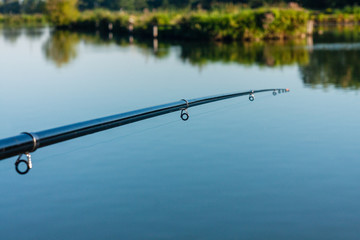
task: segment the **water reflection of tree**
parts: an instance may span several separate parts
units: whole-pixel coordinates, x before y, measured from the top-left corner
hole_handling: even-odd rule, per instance
[[[41,37],[44,33],[43,29],[39,28],[25,28],[24,32],[26,37],[31,40],[36,40],[40,38],[41,38]]]
[[[75,59],[77,55],[77,46],[80,40],[79,35],[66,31],[57,31],[52,33],[48,41],[44,44],[43,48],[46,58],[50,60],[55,62],[58,67],[60,67],[65,64],[70,62],[70,60]]]
[[[317,30],[314,35],[314,37],[315,43],[319,42],[320,43],[350,43],[359,42],[360,40],[360,26],[358,25],[338,25],[336,26],[319,26]]]
[[[184,61],[186,61],[193,65],[200,67],[213,62],[230,63],[236,63],[248,65],[254,65],[267,66],[271,67],[298,64],[306,64],[308,61],[308,51],[303,47],[298,47],[306,45],[306,41],[299,42],[265,43],[227,43],[181,42],[172,42],[138,39],[131,39],[117,36],[97,34],[79,33],[73,33],[61,31],[57,31],[52,35],[50,39],[45,45],[45,50],[46,56],[60,66],[76,57],[76,46],[81,39],[85,44],[104,45],[115,44],[119,46],[126,47],[130,45],[135,45],[144,55],[149,56],[151,55],[157,58],[165,58],[169,56],[171,47],[174,46],[180,47],[180,58]]]
[[[5,40],[11,43],[16,43],[16,42],[21,35],[22,34],[21,29],[15,28],[7,28],[2,30],[2,34]]]
[[[179,57],[184,61],[199,67],[212,63],[217,62],[226,64],[235,63],[243,65],[253,65],[269,67],[273,67],[289,65],[299,65],[301,76],[305,84],[312,86],[320,85],[324,87],[331,85],[343,88],[352,88],[356,89],[360,88],[360,49],[354,48],[351,49],[346,47],[342,49],[316,49],[310,52],[306,45],[306,41],[296,42],[280,42],[266,43],[262,42],[254,43],[235,43],[173,42],[155,41],[108,35],[81,33],[73,33],[65,31],[55,31],[44,45],[44,52],[47,58],[55,62],[60,67],[76,58],[77,54],[77,46],[81,40],[84,44],[99,45],[105,46],[110,44],[124,47],[135,46],[144,56],[153,56],[157,58],[165,58],[170,55],[171,49],[174,45],[179,51]],[[15,39],[20,36],[21,32],[12,30],[3,33],[7,39]],[[354,39],[354,33],[343,34],[335,32],[332,38],[337,39],[344,37],[349,40]],[[332,37],[326,33],[322,33],[321,38],[325,36]],[[319,37],[313,41],[319,41]]]
[[[271,43],[259,42],[257,43],[207,43],[209,44],[200,43],[193,45],[186,44],[182,45],[181,57],[184,61],[188,61],[192,64],[201,66],[212,62],[233,63],[238,63],[244,65],[250,65],[267,66],[271,67],[298,64],[306,64],[308,61],[308,51],[301,46],[307,44],[304,42],[300,42],[294,43],[290,42],[280,43]]]
[[[301,66],[300,69],[301,76],[305,84],[312,86],[316,86],[319,85],[325,88],[331,85],[341,88],[349,88],[358,89],[360,86],[360,49],[346,50],[348,49],[343,49],[339,50],[317,50],[310,54],[310,62],[305,66]]]
[[[325,88],[332,86],[340,88],[360,89],[360,51],[359,47],[360,35],[360,26],[352,25],[347,26],[341,26],[331,27],[321,26],[317,31],[314,37],[314,42],[322,45],[315,45],[315,50],[310,53],[309,63],[300,67],[300,73],[304,83],[310,86],[321,86]]]
[[[68,63],[72,60],[76,58],[77,54],[77,46],[81,41],[86,44],[90,44],[100,46],[105,46],[113,44],[124,47],[127,47],[131,45],[135,45],[139,49],[142,54],[147,55],[152,55],[158,58],[164,58],[169,55],[170,51],[170,43],[158,43],[157,48],[158,49],[154,50],[154,42],[146,40],[130,40],[127,38],[105,34],[76,33],[68,31],[56,31],[50,35],[50,39],[45,43],[43,48],[46,58],[56,63],[57,67],[62,67],[63,65]]]

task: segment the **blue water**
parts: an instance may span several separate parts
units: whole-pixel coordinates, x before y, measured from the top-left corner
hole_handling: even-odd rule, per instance
[[[15,38],[9,38],[9,30],[3,29],[0,33],[0,77],[1,139],[26,131],[37,131],[163,103],[222,93],[269,88],[291,88],[291,93],[274,96],[270,93],[258,94],[252,103],[245,96],[189,109],[190,120],[182,122],[178,112],[47,147],[32,153],[33,169],[25,176],[18,175],[14,168],[15,157],[0,162],[1,188],[0,207],[0,227],[1,239],[357,239],[360,233],[360,173],[358,138],[360,134],[359,93],[356,87],[357,75],[350,76],[351,86],[329,82],[304,83],[302,68],[308,66],[315,68],[323,66],[321,61],[314,65],[314,60],[269,66],[256,63],[242,64],[236,61],[209,61],[204,64],[196,64],[182,57],[182,44],[171,44],[164,49],[160,45],[158,52],[167,50],[167,55],[160,57],[139,44],[121,46],[111,41],[101,45],[79,36],[69,59],[61,64],[46,56],[46,45],[53,34],[47,29],[37,29],[35,34],[27,34],[26,30],[13,30]],[[319,51],[328,51],[315,42],[313,46],[300,46],[311,57]],[[347,50],[360,57],[360,49],[330,51],[338,57]]]

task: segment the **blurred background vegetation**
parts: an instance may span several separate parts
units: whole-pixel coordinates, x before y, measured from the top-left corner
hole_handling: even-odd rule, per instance
[[[5,14],[25,14],[44,13],[46,10],[46,6],[48,3],[57,5],[59,8],[61,4],[75,4],[77,8],[81,11],[98,9],[99,8],[115,11],[123,10],[126,11],[139,11],[159,9],[175,10],[176,9],[197,9],[212,10],[235,7],[254,8],[274,6],[279,7],[283,7],[290,4],[308,9],[321,10],[331,13],[339,11],[335,9],[341,9],[342,12],[349,13],[360,12],[359,8],[355,8],[359,2],[358,0],[0,0],[0,13]]]
[[[268,38],[277,38],[297,36],[306,33],[305,25],[310,19],[317,23],[360,23],[360,8],[355,0],[215,0],[0,0],[0,23],[17,24],[42,23],[47,22],[58,27],[71,26],[74,30],[83,29],[92,30],[106,26],[110,23],[115,25],[117,31],[128,30],[129,24],[145,35],[152,31],[151,26],[156,25],[160,26],[161,35],[181,36],[173,29],[169,32],[166,28],[185,28],[190,30],[187,35],[199,38],[225,39]],[[182,30],[181,37],[186,37]]]

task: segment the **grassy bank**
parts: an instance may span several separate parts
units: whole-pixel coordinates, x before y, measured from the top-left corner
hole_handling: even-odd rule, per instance
[[[82,12],[75,17],[65,25],[57,26],[59,28],[71,29],[73,31],[84,31],[108,33],[124,35],[131,35],[152,38],[154,33],[154,26],[157,26],[157,35],[158,39],[223,40],[249,41],[266,40],[297,39],[305,37],[309,33],[308,24],[310,19],[319,25],[340,25],[350,23],[356,24],[360,22],[360,8],[352,8],[349,10],[328,10],[324,12],[309,11],[302,9],[276,8],[244,9],[234,8],[230,10],[197,11],[191,11],[179,10],[175,11],[137,12],[132,13],[124,12],[114,12],[98,9],[98,10]],[[46,15],[36,14],[34,15],[0,15],[0,24],[12,26],[43,26],[49,23]]]
[[[313,11],[312,14],[312,19],[316,21],[317,24],[322,25],[327,25],[331,24],[332,25],[347,24],[351,23],[354,24],[358,24],[360,21],[360,7],[355,6],[353,7],[346,7],[343,9],[333,9],[329,8],[324,11],[320,12]]]
[[[322,13],[317,13],[313,14],[312,19],[315,20],[316,23],[320,25],[337,24],[350,24],[350,23],[354,24],[358,24],[360,21],[360,13],[351,14],[339,12],[337,13],[330,14]]]
[[[24,14],[14,15],[1,15],[0,13],[0,24],[11,26],[42,26],[47,24],[47,19],[45,15],[40,14],[28,15]]]
[[[183,12],[179,12],[165,11],[140,14],[130,14],[123,12],[111,12],[103,10],[91,11],[84,12],[74,21],[70,24],[64,27],[79,30],[104,31],[110,31],[116,33],[130,33],[134,35],[153,36],[153,26],[157,26],[158,38],[193,39],[237,40],[283,39],[304,37],[306,33],[306,27],[310,12],[302,10],[282,9],[268,9],[245,10],[229,13],[216,11],[208,12],[203,11]]]

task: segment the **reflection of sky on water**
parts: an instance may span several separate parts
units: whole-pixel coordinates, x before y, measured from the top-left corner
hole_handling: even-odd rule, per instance
[[[256,95],[256,100],[250,103],[247,97],[239,98],[190,109],[190,119],[186,122],[180,121],[179,112],[148,120],[42,149],[33,154],[34,169],[24,178],[15,173],[13,159],[0,162],[2,206],[0,231],[4,239],[47,239],[51,236],[63,239],[100,239],[159,239],[163,238],[202,239],[232,239],[236,238],[255,239],[302,239],[335,238],[356,239],[359,234],[357,224],[360,220],[358,158],[360,152],[356,142],[359,135],[358,91],[335,87],[330,83],[326,89],[309,88],[303,81],[299,66],[291,64],[272,67],[254,64],[243,65],[236,62],[211,61],[200,68],[180,59],[181,46],[170,46],[166,58],[158,58],[142,47],[111,44],[100,45],[80,40],[76,45],[77,57],[60,67],[45,58],[44,47],[50,36],[46,29],[41,37],[30,41],[23,33],[13,43],[0,36],[0,77],[1,138],[27,131],[36,131],[80,121],[176,100],[244,90],[280,87],[290,88],[292,92],[273,97],[271,93]],[[313,55],[308,60],[313,63],[320,59],[325,61],[330,55]],[[325,65],[314,65],[308,71],[319,72]]]
[[[343,51],[350,50],[359,50],[360,48],[360,43],[325,43],[321,44],[316,44],[312,46],[307,46],[306,49],[311,50],[321,50],[334,51],[345,50]]]

